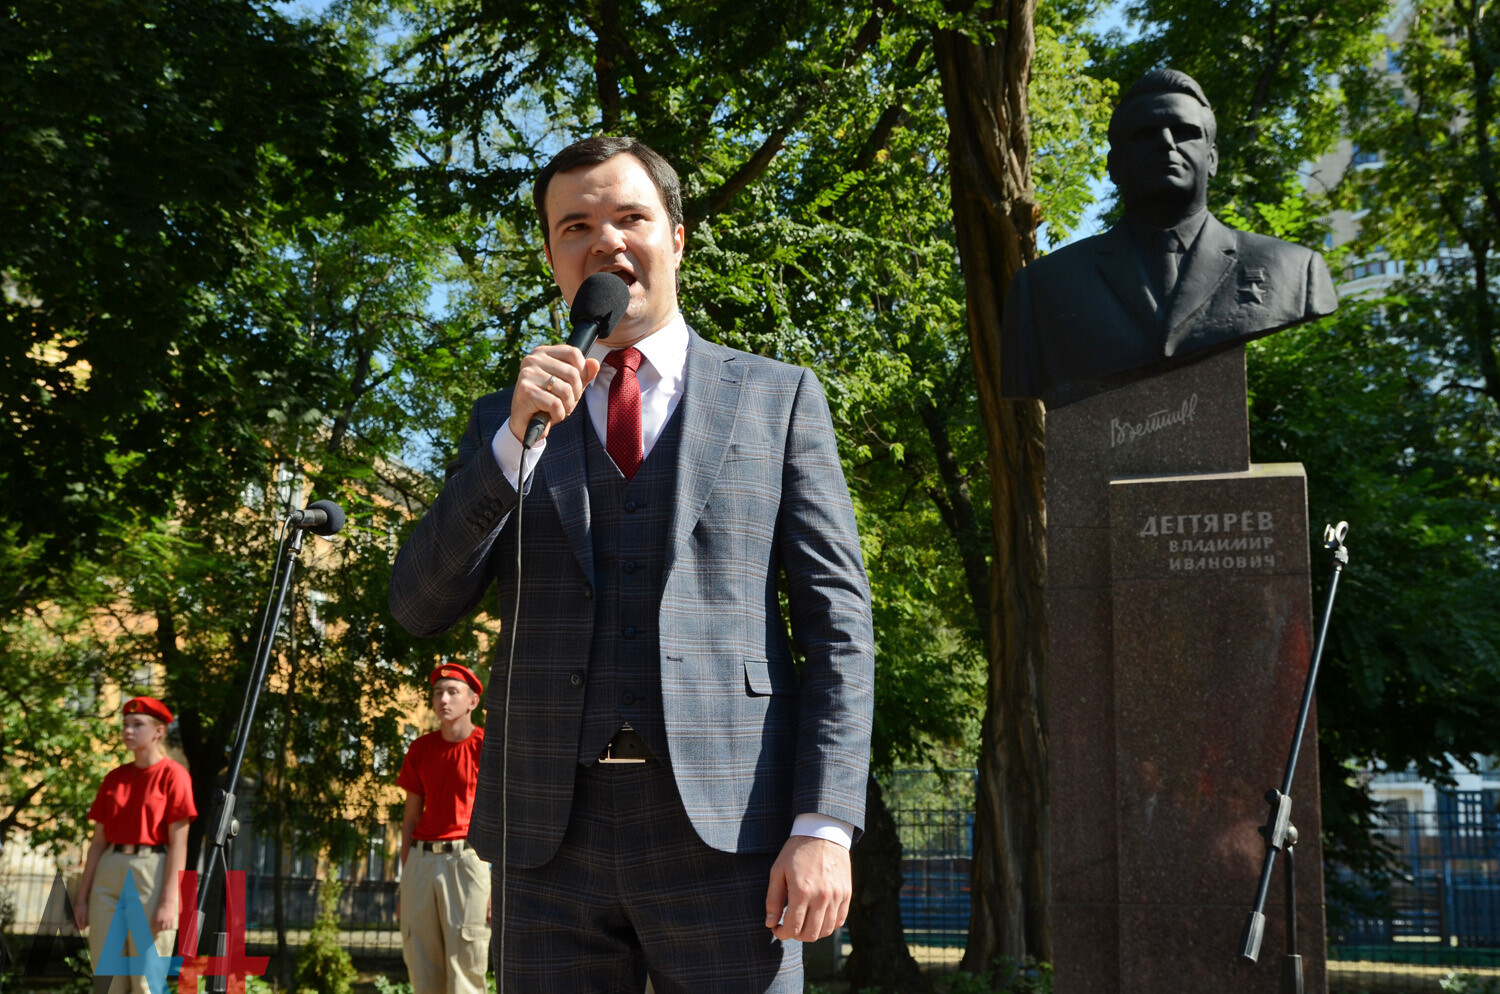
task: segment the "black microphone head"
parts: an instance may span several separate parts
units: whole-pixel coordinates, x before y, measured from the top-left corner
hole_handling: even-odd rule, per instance
[[[575,295],[570,313],[570,320],[575,325],[586,321],[599,324],[600,328],[597,338],[606,339],[618,325],[630,303],[629,286],[617,274],[610,272],[599,272],[589,277],[584,281]]]
[[[320,525],[313,526],[309,530],[314,534],[325,537],[334,535],[341,530],[345,523],[345,515],[342,509],[335,503],[329,500],[319,500],[309,505],[307,510],[311,511],[316,510],[324,512],[327,516],[326,522]]]

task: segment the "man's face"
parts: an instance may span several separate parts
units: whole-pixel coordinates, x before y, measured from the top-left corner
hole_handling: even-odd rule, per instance
[[[1217,170],[1217,152],[1204,130],[1204,109],[1194,98],[1182,93],[1157,93],[1137,98],[1121,109],[1112,129],[1108,164],[1110,176],[1120,190],[1128,211],[1140,204],[1198,208],[1206,204],[1207,183]]]
[[[467,682],[457,679],[443,678],[434,683],[432,689],[432,706],[434,711],[442,721],[453,721],[472,711],[478,703],[478,696]]]
[[[672,223],[653,182],[639,160],[628,154],[618,154],[605,162],[556,174],[546,190],[545,203],[549,227],[546,255],[564,299],[570,306],[584,279],[600,271],[618,272],[630,287],[630,305],[623,320],[607,341],[613,348],[631,345],[663,327],[677,312],[676,275],[684,246],[684,228]]]

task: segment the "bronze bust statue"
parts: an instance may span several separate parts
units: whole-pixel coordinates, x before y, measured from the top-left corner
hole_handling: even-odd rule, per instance
[[[1185,73],[1160,68],[1147,73],[1128,90],[1110,118],[1107,166],[1124,204],[1124,220],[1103,234],[1080,240],[1039,259],[1017,272],[1007,296],[1002,338],[1002,393],[1010,397],[1041,397],[1049,407],[1058,407],[1202,359],[1216,352],[1333,312],[1338,301],[1322,256],[1298,244],[1228,228],[1207,211],[1207,183],[1217,170],[1216,122],[1201,87]]]

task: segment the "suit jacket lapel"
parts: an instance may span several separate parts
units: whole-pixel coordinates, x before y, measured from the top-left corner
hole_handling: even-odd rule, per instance
[[[586,404],[580,402],[571,415],[548,433],[545,459],[538,466],[579,565],[585,574],[593,582],[592,540],[590,532],[590,515],[587,468],[584,450],[584,431],[593,431]]]
[[[1192,329],[1189,321],[1215,294],[1237,261],[1237,242],[1233,231],[1209,215],[1194,244],[1184,259],[1179,274],[1176,290],[1168,302],[1165,325],[1167,330],[1164,355],[1173,357]]]
[[[680,430],[676,477],[676,493],[665,563],[665,575],[669,577],[679,551],[687,540],[702,513],[710,491],[719,474],[733,435],[743,384],[733,367],[735,352],[705,341],[690,330],[683,395],[679,403]]]
[[[1117,224],[1098,239],[1097,247],[1097,265],[1101,274],[1137,326],[1146,329],[1157,328],[1159,310],[1149,288],[1151,282],[1129,232],[1124,224]]]

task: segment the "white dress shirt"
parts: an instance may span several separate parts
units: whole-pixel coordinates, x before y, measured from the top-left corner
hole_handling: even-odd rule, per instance
[[[680,311],[667,325],[634,344],[644,357],[637,372],[641,395],[642,460],[649,455],[682,397],[689,337],[685,321]],[[525,476],[529,477],[545,449],[547,440],[543,438],[525,454],[508,421],[493,437],[491,448],[495,459],[513,487],[520,488],[523,453],[525,458]],[[584,402],[600,443],[607,444],[608,387],[617,371],[601,360],[612,350],[606,341],[597,341],[587,355],[600,361],[601,367],[594,380],[585,388]],[[853,825],[815,812],[796,815],[791,835],[810,836],[836,842],[848,849],[852,844]]]

